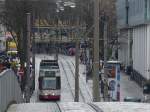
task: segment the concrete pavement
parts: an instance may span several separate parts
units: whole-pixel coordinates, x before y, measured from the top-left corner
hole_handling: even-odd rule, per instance
[[[121,94],[120,92],[121,96],[121,100],[122,102],[125,97],[129,97],[142,98],[143,100],[143,93],[142,88],[137,85],[139,84],[135,84],[137,83],[132,80],[130,80],[130,76],[126,74],[123,72],[121,72]]]

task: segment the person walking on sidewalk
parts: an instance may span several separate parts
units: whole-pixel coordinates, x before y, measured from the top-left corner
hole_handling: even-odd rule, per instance
[[[101,91],[102,96],[104,93],[104,84],[103,80],[100,81],[100,85],[101,89],[100,87]]]
[[[81,52],[80,58],[80,62],[83,63],[83,53]]]

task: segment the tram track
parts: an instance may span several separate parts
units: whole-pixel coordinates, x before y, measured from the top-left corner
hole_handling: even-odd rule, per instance
[[[92,103],[87,103],[87,105],[91,107],[91,108],[95,110],[95,112],[103,112],[103,110],[96,105]]]
[[[66,61],[71,71],[74,78],[75,80],[75,74],[72,69],[70,63],[67,61]],[[85,98],[81,90],[80,85],[79,87],[79,91],[82,98],[85,103]]]
[[[87,93],[90,97],[90,98],[91,102],[92,100],[91,96],[92,97],[86,85],[83,81],[83,78],[82,81],[81,81],[84,86],[86,89]],[[75,65],[72,60],[71,63],[74,67],[75,70]]]
[[[59,111],[57,112],[62,112],[62,111],[57,101],[56,103],[57,107]]]
[[[75,96],[71,88],[71,83],[70,85],[69,79],[67,75],[67,73],[63,65],[62,61],[59,61],[60,65],[61,65],[64,72],[65,78],[66,76],[67,83],[69,87],[69,89],[73,98],[74,101]]]
[[[71,72],[74,79],[75,81],[75,74],[72,69],[70,63],[67,61],[66,61],[64,57],[60,57],[64,60],[65,60],[65,61],[70,69]],[[79,91],[83,101],[84,103],[86,101],[84,96],[82,92],[80,87],[79,86]],[[74,95],[74,97],[75,97],[75,96]]]

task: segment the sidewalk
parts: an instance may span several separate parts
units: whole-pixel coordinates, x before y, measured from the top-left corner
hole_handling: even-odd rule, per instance
[[[130,80],[130,77],[126,74],[122,72],[121,73],[121,77],[120,86],[121,84],[120,93],[120,101],[123,101],[125,97],[130,97],[143,99],[143,93],[142,88],[138,86],[139,85],[134,82],[135,81]],[[90,88],[90,89],[92,93],[92,86],[93,82],[91,78],[87,83]]]
[[[142,100],[143,96],[143,93],[142,88],[137,85],[139,84],[135,84],[137,83],[132,80],[130,80],[130,76],[126,74],[123,72],[121,72],[121,83],[120,81],[121,86],[120,91],[121,96],[121,100],[122,102],[124,98],[127,97],[141,98]]]

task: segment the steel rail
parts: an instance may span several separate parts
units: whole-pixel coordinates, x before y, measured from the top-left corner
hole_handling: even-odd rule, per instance
[[[103,112],[103,110],[96,105],[92,103],[87,103],[91,108],[95,110],[95,112]]]
[[[65,57],[60,57],[64,59],[69,67],[74,78],[75,80],[75,74],[72,69],[70,63],[63,58]],[[82,98],[85,103],[85,98],[82,92],[80,87],[79,86],[79,91]]]
[[[90,97],[91,101],[92,101],[91,95],[87,88],[86,84],[82,82],[83,84],[86,88],[87,92]],[[71,63],[74,67],[75,69],[75,66],[73,62],[71,60]]]
[[[56,104],[59,110],[59,112],[63,112],[62,111],[57,101]]]
[[[69,88],[73,98],[74,100],[75,96],[71,88],[71,86],[69,82],[69,81],[66,70],[65,69],[61,61],[58,62],[60,63],[65,74],[65,75]]]

